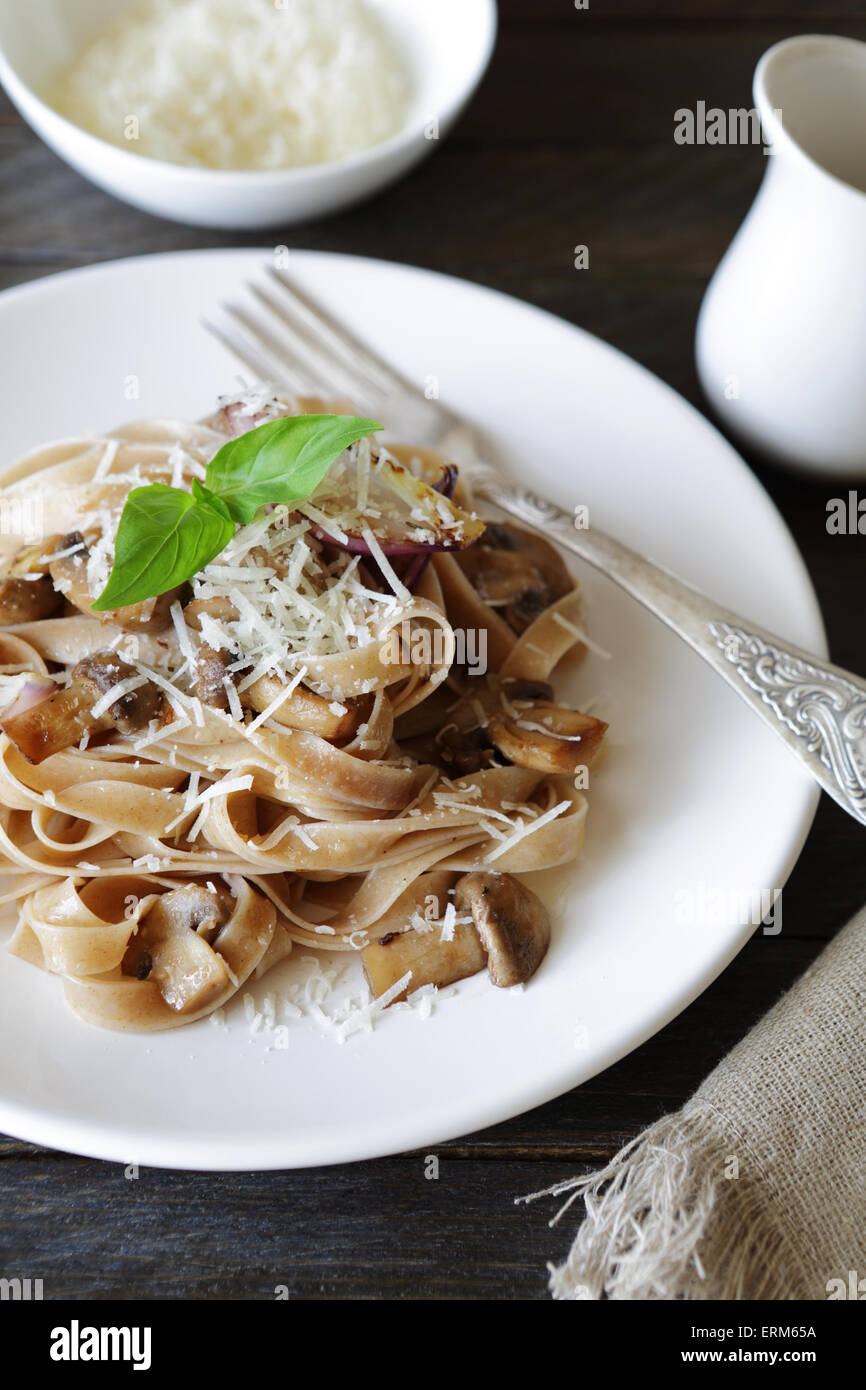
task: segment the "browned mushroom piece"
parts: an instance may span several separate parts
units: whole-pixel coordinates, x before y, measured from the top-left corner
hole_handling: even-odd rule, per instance
[[[192,1013],[207,1007],[230,985],[230,979],[225,964],[212,946],[232,912],[224,893],[192,883],[162,894],[139,924],[137,932],[128,945],[121,967],[123,974],[155,983],[167,1004],[178,1013]]]
[[[213,597],[206,599],[197,599],[187,603],[183,610],[183,616],[187,626],[196,631],[202,631],[201,617],[206,615],[218,622],[233,622],[238,620],[239,615],[235,606],[226,598]]]
[[[58,558],[49,558],[48,569],[54,586],[60,595],[81,611],[98,618],[101,622],[114,625],[129,633],[158,633],[166,630],[171,624],[170,610],[173,603],[182,597],[185,590],[182,586],[135,604],[93,614],[92,605],[95,599],[90,589],[87,570],[91,547],[98,537],[98,533],[89,533],[86,537],[78,530],[61,538],[54,549],[60,553]]]
[[[314,733],[332,742],[344,742],[353,737],[359,725],[369,714],[373,700],[366,698],[345,702],[341,711],[336,706],[341,702],[329,701],[300,684],[272,713],[273,720],[287,728]],[[213,693],[213,698],[206,698],[198,687],[196,693],[207,703],[225,709],[229,707],[224,681],[229,654],[203,645],[199,653],[199,672],[197,686]],[[211,598],[191,601],[183,610],[185,623],[195,631],[202,631],[202,617],[206,615],[218,623],[232,622],[238,619],[237,609],[228,599]],[[241,693],[241,704],[260,713],[279,699],[286,683],[274,676],[265,675]],[[224,667],[221,675],[217,663]],[[220,704],[220,691],[225,702]]]
[[[475,974],[484,968],[486,959],[475,929],[470,925],[455,926],[453,940],[442,942],[440,926],[430,932],[408,931],[386,935],[363,949],[361,955],[365,973],[373,995],[378,998],[411,971],[411,980],[400,998],[426,985],[442,988]]]
[[[253,405],[245,398],[231,400],[219,408],[208,422],[211,428],[232,438],[236,438],[270,421],[300,412],[300,406],[297,410],[288,402],[274,395]]]
[[[472,921],[457,916],[448,933],[443,932],[443,920],[450,900],[449,893],[457,879],[457,874],[451,871],[436,870],[419,878],[384,916],[376,926],[377,937],[360,951],[364,971],[374,997],[379,998],[411,971],[411,978],[406,989],[397,997],[402,998],[426,985],[442,988],[479,972],[486,965],[486,956]],[[406,926],[415,911],[432,898],[436,901],[438,920],[430,922],[426,929]]]
[[[487,730],[489,738],[501,754],[514,765],[549,773],[574,774],[580,767],[589,767],[598,755],[608,724],[592,716],[544,700],[531,704],[527,710],[517,710],[513,715],[497,714],[491,717]]]
[[[288,398],[272,393],[252,400],[246,395],[228,400],[205,422],[213,429],[234,438],[246,433],[265,423],[280,418],[302,414],[342,413],[357,414],[355,405],[346,398],[324,398],[316,396],[300,396]]]
[[[271,717],[276,723],[291,729],[313,733],[324,739],[334,742],[343,742],[353,737],[362,721],[369,713],[373,702],[367,697],[342,703],[328,700],[299,684],[274,711]],[[261,713],[272,705],[286,688],[286,682],[272,676],[263,676],[241,694],[242,703]]]
[[[0,580],[0,626],[37,621],[57,613],[63,604],[63,597],[56,589],[45,563],[45,556],[55,545],[58,538],[53,537],[36,544],[24,547],[15,555],[7,575]]]
[[[70,684],[22,712],[0,719],[0,726],[20,752],[31,762],[40,763],[53,754],[78,744],[85,733],[92,734],[118,729],[125,734],[135,733],[145,727],[152,719],[164,717],[166,708],[163,693],[150,681],[121,696],[97,717],[92,712],[94,705],[117,684],[137,675],[135,669],[113,652],[102,652],[85,658],[72,669]]]
[[[535,973],[547,951],[550,939],[550,920],[546,909],[538,896],[510,874],[477,871],[464,875],[456,885],[454,899],[458,917],[470,916],[487,956],[488,971],[494,985],[506,988],[525,982]]]
[[[441,684],[426,698],[404,713],[397,716],[394,727],[394,737],[401,746],[408,741],[439,732],[448,721],[449,713],[455,703],[455,690]]]
[[[414,758],[416,762],[434,766],[440,765],[457,772],[455,763],[446,759],[446,749],[450,758],[451,754],[461,752],[452,728],[448,737],[443,732],[449,722],[449,711],[455,703],[455,691],[442,684],[424,700],[395,719],[393,735],[402,752]],[[440,734],[445,740],[445,747],[440,740]],[[468,770],[477,770],[477,765]]]
[[[97,615],[104,621],[111,623],[122,628],[125,632],[155,634],[166,631],[171,625],[171,607],[177,601],[182,601],[187,586],[181,585],[163,594],[155,596],[133,605],[129,605]]]
[[[265,411],[252,411],[241,401],[233,401],[220,408],[210,419],[209,424],[215,430],[232,438],[236,438],[265,422],[269,417]]]
[[[49,550],[48,569],[57,591],[74,606],[89,614],[93,598],[88,583],[87,568],[91,545],[98,539],[97,533],[89,533],[87,539],[81,531],[76,530],[56,539],[56,544]]]
[[[476,930],[469,923],[458,923],[451,941],[442,941],[442,926],[436,926],[430,931],[391,931],[361,950],[361,960],[373,997],[377,999],[411,971],[411,979],[399,997],[404,998],[427,984],[433,984],[440,990],[484,969],[487,961]]]
[[[496,761],[496,748],[489,729],[490,722],[501,709],[503,700],[524,702],[547,701],[552,699],[552,687],[545,682],[511,678],[504,680],[491,674],[481,679],[472,678],[466,692],[448,710],[443,724],[435,738],[442,760],[455,774],[466,775],[490,766]]]
[[[559,553],[542,537],[506,523],[491,523],[477,543],[454,557],[481,598],[491,606],[497,609],[514,632],[520,634],[551,604],[572,591],[574,581]]]
[[[224,711],[229,710],[229,697],[226,682],[231,679],[227,669],[230,658],[224,650],[216,650],[207,644],[202,644],[197,652],[194,685],[194,693],[206,706]]]

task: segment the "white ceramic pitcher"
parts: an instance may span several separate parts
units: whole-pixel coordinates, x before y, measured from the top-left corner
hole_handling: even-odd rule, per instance
[[[866,43],[834,36],[803,35],[780,42],[763,54],[755,72],[754,100],[771,147],[764,179],[748,216],[715,273],[704,298],[697,329],[697,365],[704,391],[726,427],[775,460],[815,473],[852,477],[866,476]]]

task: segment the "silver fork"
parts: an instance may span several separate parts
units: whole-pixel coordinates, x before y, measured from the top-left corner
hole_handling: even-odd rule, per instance
[[[295,394],[346,395],[355,407],[387,423],[390,434],[422,444],[448,444],[454,461],[463,464],[475,493],[601,571],[652,612],[699,654],[781,738],[814,778],[852,817],[866,825],[866,681],[789,643],[717,603],[671,573],[596,528],[578,529],[572,516],[552,502],[510,481],[479,458],[472,427],[427,395],[346,328],[281,269],[270,266],[270,282],[249,284],[254,308],[223,304],[223,322],[205,324],[261,381],[284,386]]]

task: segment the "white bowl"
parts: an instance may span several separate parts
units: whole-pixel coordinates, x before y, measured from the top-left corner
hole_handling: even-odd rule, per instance
[[[177,165],[131,153],[88,133],[53,110],[37,95],[85,40],[137,0],[27,0],[0,0],[0,78],[13,102],[30,125],[61,158],[100,187],[135,206],[175,220],[200,226],[241,229],[286,225],[337,211],[382,189],[436,149],[437,140],[428,137],[432,122],[437,120],[439,139],[450,129],[479,83],[492,53],[497,25],[495,0],[371,0],[405,57],[414,91],[403,128],[387,141],[338,161],[278,171],[218,171]]]

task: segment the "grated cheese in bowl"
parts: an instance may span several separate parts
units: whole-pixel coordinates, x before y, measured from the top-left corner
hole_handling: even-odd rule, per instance
[[[409,82],[404,59],[366,0],[143,0],[87,45],[62,72],[45,98],[59,113],[91,133],[126,150],[179,165],[226,170],[278,170],[334,161],[381,143],[401,129],[408,108]]]

